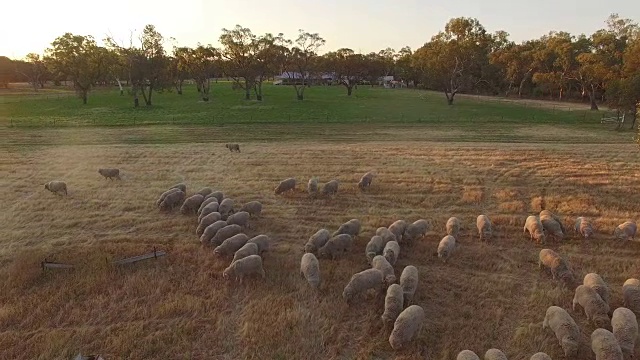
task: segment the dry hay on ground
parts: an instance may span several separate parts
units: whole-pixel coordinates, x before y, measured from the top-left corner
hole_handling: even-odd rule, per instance
[[[573,294],[560,288],[536,267],[539,248],[521,233],[524,219],[543,202],[565,219],[568,228],[577,215],[593,217],[598,233],[589,243],[572,236],[563,244],[547,244],[567,259],[579,276],[597,271],[613,289],[612,308],[621,306],[621,285],[627,278],[640,276],[638,243],[611,241],[612,227],[629,218],[635,219],[640,198],[635,188],[640,160],[632,146],[609,145],[606,152],[592,146],[439,144],[422,142],[337,144],[312,143],[243,143],[243,152],[230,154],[221,144],[33,147],[0,152],[0,169],[5,196],[0,214],[0,265],[0,358],[68,358],[78,353],[101,353],[109,358],[162,359],[173,358],[216,359],[353,359],[357,358],[450,359],[466,347],[482,354],[491,347],[503,349],[510,359],[526,359],[539,350],[555,358],[563,358],[554,334],[541,328],[546,308],[555,304],[569,310]],[[367,298],[362,306],[347,307],[340,294],[352,274],[367,267],[363,249],[377,227],[390,225],[396,218],[411,221],[424,217],[434,225],[431,232],[411,250],[404,249],[395,267],[398,278],[405,265],[416,265],[421,279],[414,301],[425,309],[427,322],[417,340],[398,354],[392,352],[380,320],[384,298]],[[240,203],[256,199],[264,204],[263,214],[253,228],[278,241],[272,252],[265,255],[266,280],[250,279],[241,287],[224,282],[220,273],[229,264],[201,247],[195,234],[195,217],[159,213],[153,202],[164,189],[180,181],[187,183],[189,195],[204,185],[223,191]],[[340,224],[354,217],[362,220],[363,230],[348,256],[336,261],[320,260],[323,282],[316,297],[298,272],[303,243],[322,226],[334,231]],[[463,220],[461,246],[446,265],[433,256],[450,215]],[[147,252],[155,245],[169,253],[165,259],[143,263],[118,271],[111,271],[104,261]],[[340,191],[334,199],[308,199],[302,184],[315,175],[322,183],[334,178],[340,179]],[[484,212],[494,223],[493,243],[481,245],[475,235],[475,217]],[[594,327],[586,322],[583,312],[571,312],[584,334],[581,359],[594,359],[587,341]],[[41,273],[39,263],[45,256],[50,260],[79,264],[78,270]],[[66,180],[70,196],[61,199],[45,191],[42,184],[53,179]],[[280,180],[292,176],[298,178],[298,192],[276,197],[272,190]],[[105,182],[96,171],[102,166],[118,166],[124,181]],[[356,185],[361,175],[372,168],[378,173],[370,189],[361,194]]]

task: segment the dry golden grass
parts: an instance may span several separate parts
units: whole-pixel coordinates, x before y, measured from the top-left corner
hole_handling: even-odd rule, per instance
[[[503,349],[510,359],[526,359],[539,350],[557,359],[563,356],[554,334],[541,328],[546,307],[557,304],[569,310],[573,294],[562,289],[536,267],[539,248],[521,233],[526,215],[540,211],[542,200],[570,226],[577,215],[591,216],[599,233],[588,243],[572,235],[565,242],[546,244],[567,258],[579,278],[592,271],[600,274],[613,288],[612,308],[621,306],[621,285],[627,278],[640,276],[638,243],[612,241],[612,227],[636,215],[640,196],[635,189],[640,160],[633,145],[526,145],[407,142],[241,142],[242,153],[229,153],[221,143],[155,145],[97,145],[5,147],[0,152],[0,184],[4,190],[0,236],[0,359],[67,359],[79,352],[104,354],[109,359],[450,359],[466,347],[480,354],[492,347]],[[418,339],[403,351],[393,352],[388,342],[389,332],[382,329],[383,297],[362,299],[362,306],[347,307],[340,294],[352,274],[367,268],[363,248],[378,226],[387,226],[397,219],[413,220],[427,218],[433,225],[431,233],[411,249],[403,249],[396,267],[397,276],[407,264],[419,267],[420,283],[415,301],[425,309],[428,321]],[[216,258],[210,249],[201,248],[195,233],[196,217],[159,213],[153,202],[164,189],[180,181],[187,182],[189,194],[206,185],[223,191],[240,203],[256,199],[264,203],[263,217],[255,222],[248,234],[266,233],[277,242],[264,259],[266,280],[250,279],[241,286],[225,282],[220,274],[230,260]],[[353,217],[361,219],[364,229],[347,257],[334,261],[321,259],[322,281],[318,295],[313,293],[298,273],[303,244],[319,227],[334,229]],[[450,215],[462,219],[464,228],[458,249],[446,266],[433,256]],[[312,176],[319,176],[322,183],[336,177],[342,183],[336,199],[308,199],[302,185]],[[104,261],[148,252],[154,245],[168,252],[168,257],[116,270]],[[475,231],[475,217],[484,212],[494,221],[494,238],[490,244],[479,243]],[[581,359],[594,359],[588,340],[594,327],[586,322],[584,314],[571,312],[584,334]],[[272,191],[279,181],[293,175],[300,183],[297,193],[278,197]],[[42,184],[53,179],[66,180],[70,195],[64,199],[47,192]],[[77,264],[76,270],[41,271],[38,263],[44,259]],[[356,184],[362,174],[372,169],[378,173],[369,192],[359,193]],[[96,170],[108,166],[120,167],[124,181],[105,181]]]

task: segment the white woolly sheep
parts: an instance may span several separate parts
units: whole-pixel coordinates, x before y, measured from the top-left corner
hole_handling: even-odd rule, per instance
[[[316,177],[309,179],[309,180],[307,184],[307,191],[310,196],[316,196],[318,193],[318,178],[314,178]]]
[[[218,203],[220,203],[224,200],[225,196],[224,196],[223,192],[219,191],[214,191],[208,195],[207,196],[206,198],[214,198],[216,199]]]
[[[178,183],[169,188],[170,189],[175,188],[179,189],[186,194],[186,190],[187,188],[185,184],[183,183]]]
[[[484,360],[508,360],[507,356],[500,350],[495,348],[494,348],[487,350],[486,354],[485,352]]]
[[[371,263],[372,268],[380,270],[383,274],[385,282],[387,286],[396,282],[396,278],[394,269],[392,265],[388,262],[386,258],[380,255],[376,255],[373,259]]]
[[[552,360],[552,358],[548,355],[547,354],[542,352],[539,352],[531,356],[530,360]]]
[[[597,328],[591,335],[591,347],[596,356],[596,360],[623,360],[623,354],[621,348],[612,332],[609,331],[603,328]]]
[[[211,243],[211,239],[215,236],[218,231],[227,226],[226,222],[222,220],[219,220],[210,225],[205,228],[201,236],[200,237],[200,241],[202,245],[208,245]]]
[[[383,273],[377,269],[371,268],[357,273],[353,275],[348,283],[345,287],[342,294],[348,305],[351,305],[353,300],[357,295],[365,292],[371,289],[379,290],[383,289],[384,281]]]
[[[336,179],[330,181],[325,184],[322,191],[323,195],[327,196],[331,196],[337,194],[338,190],[339,184],[338,180],[334,180]]]
[[[572,307],[575,312],[577,303],[578,304],[583,307],[587,320],[592,321],[598,327],[605,328],[609,328],[610,324],[610,319],[608,315],[610,308],[602,299],[595,290],[590,287],[583,285],[579,285],[575,291],[575,295],[572,302]]]
[[[401,242],[402,242],[402,238],[405,231],[408,225],[408,223],[404,220],[398,220],[394,222],[387,228],[394,234],[395,238],[396,236],[396,241]]]
[[[401,286],[397,284],[391,284],[387,289],[385,299],[384,312],[381,317],[384,326],[389,326],[394,323],[397,318],[402,311],[404,302],[403,293]]]
[[[160,196],[156,201],[156,206],[159,207],[160,205],[168,195],[174,192],[181,191],[180,189],[176,188],[170,188],[161,194]]]
[[[204,187],[202,188],[195,193],[203,196],[203,200],[205,198],[213,192],[213,191],[214,190],[209,187]]]
[[[238,225],[234,224],[232,225],[228,225],[219,230],[211,239],[211,243],[215,246],[222,244],[222,242],[229,238],[242,232],[242,227]]]
[[[226,198],[222,200],[223,201],[219,204],[218,211],[224,220],[226,220],[228,216],[234,213],[234,206],[235,204],[233,199],[230,198]]]
[[[340,226],[338,230],[333,233],[332,236],[336,236],[340,234],[347,234],[353,237],[355,237],[359,235],[361,227],[361,222],[357,219],[351,219],[345,223]]]
[[[446,262],[451,255],[455,249],[456,243],[455,237],[451,235],[446,235],[439,243],[437,252],[439,257],[444,261],[442,262]]]
[[[321,279],[320,272],[319,261],[313,253],[306,253],[301,257],[300,273],[313,288],[318,288]]]
[[[210,225],[222,219],[218,212],[212,212],[207,215],[201,219],[196,230],[196,234],[197,236],[201,236],[205,229]]]
[[[265,252],[269,251],[270,247],[270,238],[266,235],[262,234],[254,237],[248,240],[248,242],[257,244],[259,249],[259,254],[263,254]]]
[[[575,232],[581,235],[586,239],[590,238],[594,233],[594,231],[593,226],[590,220],[584,217],[578,217],[576,220],[575,224],[574,229]]]
[[[480,360],[480,359],[477,354],[470,350],[463,350],[457,355],[456,360]]]
[[[166,196],[160,205],[160,210],[163,211],[169,211],[181,205],[187,195],[184,192],[180,191],[176,191]]]
[[[490,239],[492,235],[492,224],[489,218],[485,215],[478,215],[476,223],[478,232],[480,239],[480,241],[484,241]]]
[[[113,180],[114,178],[118,180],[121,180],[120,174],[120,170],[116,168],[99,168],[98,170],[99,174],[103,176],[106,179],[104,180],[108,179]]]
[[[44,188],[57,195],[59,195],[59,193],[63,193],[66,195],[68,195],[66,182],[62,181],[59,181],[55,180],[49,182],[44,185]]]
[[[384,227],[379,227],[376,231],[376,235],[380,236],[384,239],[385,243],[385,244],[390,241],[397,241],[397,239],[395,236],[388,228]]]
[[[614,230],[614,237],[619,240],[634,240],[637,229],[637,224],[633,221],[627,221],[617,226]]]
[[[331,237],[331,233],[326,229],[321,229],[311,236],[307,242],[304,247],[304,251],[308,253],[316,253],[319,249],[323,247]]]
[[[423,308],[417,305],[411,305],[402,311],[395,321],[393,329],[389,337],[389,343],[394,350],[399,350],[406,344],[414,339],[418,335],[422,328],[424,323],[425,315]]]
[[[235,143],[228,143],[224,145],[226,146],[224,147],[228,148],[231,152],[237,151],[235,152],[240,152],[240,149],[239,144]]]
[[[197,212],[198,215],[200,215],[203,209],[208,205],[213,202],[218,203],[218,207],[219,205],[219,203],[215,197],[205,197],[205,198],[201,204]]]
[[[255,243],[251,243],[247,242],[239,249],[234,253],[233,260],[231,261],[235,261],[248,256],[253,255],[259,255],[259,249],[257,244]],[[228,238],[227,241],[229,240]]]
[[[398,242],[396,241],[390,241],[385,244],[385,246],[383,250],[383,255],[387,260],[390,264],[395,265],[399,256],[400,252],[400,246]]]
[[[222,219],[222,213],[221,215],[219,211],[219,205],[217,202],[213,201],[203,207],[199,214],[198,218],[198,222],[202,221],[203,218],[209,214],[213,212],[215,212],[219,213]]]
[[[263,267],[262,258],[258,255],[251,255],[233,262],[223,271],[223,275],[224,279],[228,280],[232,276],[242,284],[244,276],[255,274],[259,275],[264,279],[266,275]]]
[[[377,254],[382,256],[385,245],[385,243],[382,237],[375,235],[371,239],[367,244],[365,250],[365,256],[369,264]]]
[[[243,233],[239,233],[225,239],[225,240],[213,250],[214,254],[221,256],[228,256],[236,252],[246,244],[249,239],[247,235]]]
[[[204,200],[204,196],[200,194],[195,194],[191,196],[187,198],[186,198],[179,211],[183,214],[195,214],[197,211],[199,207]]]
[[[576,280],[566,261],[562,258],[554,251],[550,249],[542,249],[539,254],[539,269],[549,269],[554,280],[559,280],[566,286],[571,288],[576,284]]]
[[[403,234],[402,239],[404,243],[410,244],[415,241],[424,237],[429,229],[429,225],[427,221],[423,219],[419,219],[410,224],[408,224]]]
[[[552,213],[547,210],[543,210],[539,215],[539,219],[542,224],[543,228],[547,235],[555,239],[556,241],[564,239],[564,234],[563,227],[560,221],[555,219],[557,218]]]
[[[555,214],[548,210],[542,210],[539,214],[539,218],[546,217],[550,217],[555,220],[558,224],[562,233],[566,234],[567,232],[561,219]]]
[[[636,316],[629,308],[619,307],[614,311],[611,319],[612,331],[620,347],[625,358],[633,358],[636,339],[638,335],[638,324]]]
[[[252,217],[259,217],[261,214],[262,209],[262,205],[263,204],[258,201],[250,201],[243,205],[240,209],[240,211],[244,211],[248,212],[251,216]]]
[[[547,329],[549,328],[553,331],[563,350],[566,358],[572,358],[576,357],[579,349],[579,344],[581,337],[580,331],[576,323],[566,310],[557,306],[550,306],[546,311],[545,317],[543,323],[543,329]]]
[[[455,217],[450,217],[446,223],[446,233],[451,236],[456,237],[457,237],[461,227],[461,224],[459,219]]]
[[[419,283],[419,273],[417,268],[412,265],[407,265],[403,270],[400,277],[400,285],[403,289],[405,305],[411,304]]]
[[[229,215],[226,221],[227,221],[228,225],[235,224],[239,225],[243,227],[248,227],[249,221],[251,216],[248,212],[244,211],[239,211],[239,212]]]
[[[348,251],[351,246],[353,242],[353,238],[347,234],[340,234],[333,237],[328,240],[325,245],[318,250],[319,257],[325,258],[329,257],[332,259],[336,259],[339,254]]]
[[[631,279],[627,279],[623,285],[622,294],[623,292],[623,301],[624,307],[628,308],[634,312],[636,316],[640,316],[640,280],[633,278],[629,278]]]
[[[531,240],[535,240],[538,244],[544,244],[546,237],[542,223],[537,216],[532,215],[527,217],[523,230],[523,234],[529,232]]]
[[[595,290],[605,303],[609,304],[610,294],[610,290],[602,278],[598,274],[594,273],[588,273],[584,278],[583,285],[588,286]]]
[[[374,177],[374,175],[372,172],[368,172],[362,176],[358,183],[358,187],[363,191],[367,188],[371,186],[372,181]]]
[[[294,190],[296,185],[296,181],[295,178],[289,178],[280,182],[274,191],[276,195],[278,195],[284,193],[288,191],[292,191]]]

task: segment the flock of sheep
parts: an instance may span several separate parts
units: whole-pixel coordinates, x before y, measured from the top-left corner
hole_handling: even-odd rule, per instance
[[[401,246],[409,246],[426,236],[431,225],[423,218],[410,223],[399,219],[387,227],[379,227],[365,247],[365,258],[370,267],[352,275],[345,285],[342,296],[350,307],[359,296],[371,291],[385,295],[384,306],[381,310],[381,321],[385,327],[393,326],[389,336],[389,343],[394,350],[401,349],[419,334],[425,323],[425,313],[422,307],[413,303],[414,295],[419,284],[417,267],[410,265],[404,267],[398,280],[394,267],[400,254]],[[261,216],[262,204],[257,201],[246,202],[236,213],[234,200],[206,186],[187,198],[185,184],[179,183],[164,191],[157,200],[155,205],[162,211],[170,211],[180,206],[181,214],[198,216],[196,234],[204,246],[214,246],[213,253],[221,257],[232,257],[231,264],[222,272],[225,279],[235,278],[241,283],[246,275],[265,277],[261,255],[271,247],[271,239],[263,234],[250,238],[243,232],[249,227],[251,218]],[[640,279],[628,279],[623,285],[624,306],[611,311],[609,304],[611,296],[609,288],[597,273],[589,273],[584,278],[582,284],[578,284],[575,276],[566,261],[551,249],[542,249],[539,254],[539,267],[550,271],[552,278],[575,292],[572,304],[573,310],[580,304],[586,316],[597,328],[591,335],[591,347],[598,360],[632,359],[638,332],[636,316],[640,314]],[[328,229],[320,229],[307,240],[300,263],[300,273],[314,290],[321,284],[320,259],[336,259],[351,249],[354,239],[360,235],[362,225],[358,219],[352,219],[341,225],[333,234]],[[549,306],[544,317],[543,328],[554,332],[567,358],[576,359],[581,337],[579,328],[566,310],[557,306]],[[568,232],[560,218],[548,210],[542,210],[539,215],[528,216],[522,231],[538,244],[544,244],[547,238],[561,241]],[[446,234],[438,244],[437,256],[447,263],[456,247],[456,239],[462,227],[459,218],[451,217],[446,223]],[[479,215],[475,221],[480,241],[489,241],[493,234],[492,223],[487,215]],[[637,228],[635,221],[627,221],[616,227],[612,233],[616,239],[634,239]],[[577,217],[573,230],[587,240],[595,233],[591,220],[584,217]],[[276,195],[295,190],[296,178],[288,178],[279,183],[274,190]],[[44,188],[56,194],[68,194],[65,181],[50,181]],[[485,360],[507,360],[506,355],[500,349],[489,349],[484,356]],[[323,186],[322,194],[329,196],[338,193],[338,180],[331,180]],[[99,173],[107,179],[121,179],[119,169],[98,169]],[[358,186],[363,191],[371,185],[374,174],[369,172],[361,177]],[[479,356],[470,350],[462,350],[456,360],[479,360]],[[308,181],[307,192],[314,197],[319,193],[317,177]],[[531,360],[552,359],[546,354],[542,352],[532,355]],[[225,144],[230,151],[240,151],[238,144]]]

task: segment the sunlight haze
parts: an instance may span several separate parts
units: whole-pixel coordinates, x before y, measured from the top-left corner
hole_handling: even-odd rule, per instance
[[[450,18],[463,16],[478,18],[488,31],[504,30],[511,34],[511,40],[518,42],[542,36],[552,30],[567,31],[573,34],[590,34],[605,26],[605,20],[613,12],[624,18],[640,21],[640,1],[623,0],[601,1],[588,0],[576,1],[539,0],[528,4],[521,1],[491,0],[484,1],[462,0],[451,2],[433,2],[413,0],[381,1],[348,0],[304,1],[289,0],[271,1],[246,0],[228,1],[212,1],[196,0],[141,2],[114,0],[92,9],[90,2],[77,0],[63,0],[55,1],[35,0],[31,1],[13,1],[3,6],[6,16],[0,24],[0,55],[21,59],[29,52],[43,53],[53,40],[66,32],[83,35],[93,35],[99,43],[109,33],[121,43],[128,43],[130,31],[140,31],[147,24],[154,24],[165,38],[175,37],[177,45],[193,46],[199,43],[217,45],[222,28],[231,28],[238,24],[251,29],[254,34],[283,32],[287,38],[295,38],[298,29],[318,33],[328,41],[322,52],[344,47],[365,53],[390,47],[396,50],[408,45],[415,50],[442,29]]]

